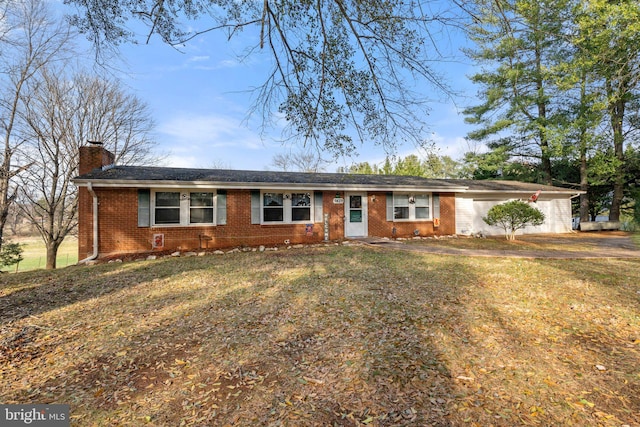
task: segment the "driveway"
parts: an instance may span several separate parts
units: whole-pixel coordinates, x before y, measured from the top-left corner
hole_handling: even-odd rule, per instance
[[[441,244],[444,239],[396,240],[388,240],[372,238],[361,240],[366,244],[387,249],[446,255],[464,256],[500,257],[559,259],[590,259],[613,258],[640,258],[640,249],[633,241],[628,233],[622,232],[572,232],[574,233],[517,236],[517,241],[503,245],[499,248],[484,249],[482,243],[475,244],[473,248],[464,247],[463,240],[470,239],[465,237],[453,238],[446,238],[446,244]],[[503,247],[514,244],[514,249]],[[456,244],[459,239],[460,245]]]

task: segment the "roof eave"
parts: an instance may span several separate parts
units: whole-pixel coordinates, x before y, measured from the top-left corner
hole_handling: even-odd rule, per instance
[[[206,188],[229,189],[248,189],[265,190],[272,189],[295,190],[313,189],[333,191],[403,191],[448,192],[452,193],[463,191],[466,187],[446,187],[432,186],[398,185],[352,184],[324,183],[285,183],[263,182],[236,182],[202,181],[162,180],[115,180],[73,179],[76,186],[83,187],[91,183],[94,188],[120,188],[124,187],[133,188]]]
[[[531,194],[531,190],[517,189],[506,189],[498,190],[500,189],[492,190],[478,190],[468,189],[464,192],[468,194],[473,193],[482,193],[486,194],[497,193],[514,193]],[[586,194],[587,191],[566,189],[567,190],[542,190],[541,194],[547,193],[548,194],[573,194],[571,195],[580,194]]]

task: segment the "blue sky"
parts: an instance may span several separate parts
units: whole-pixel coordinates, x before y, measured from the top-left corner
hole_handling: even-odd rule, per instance
[[[270,58],[266,52],[254,54],[242,62],[237,59],[244,47],[242,38],[227,40],[223,33],[208,33],[195,39],[179,51],[155,39],[148,44],[135,45],[123,44],[120,50],[123,64],[117,66],[125,73],[120,76],[131,92],[147,103],[157,125],[154,137],[161,152],[166,153],[165,165],[177,167],[221,167],[235,169],[276,170],[271,161],[275,155],[288,152],[292,148],[279,142],[280,130],[276,128],[267,129],[267,133],[261,133],[259,114],[247,119],[252,99],[248,90],[263,83]],[[474,70],[459,52],[458,61],[439,64],[438,71],[447,76],[449,85],[464,95],[456,99],[433,103],[428,123],[431,137],[440,155],[449,155],[456,160],[471,149],[463,138],[470,129],[459,112],[463,108],[474,103],[473,96],[475,92],[467,78]],[[342,159],[326,167],[326,172],[333,172],[340,166],[347,166],[354,162],[383,163],[385,154],[381,148],[369,144],[359,147],[358,157]],[[413,146],[401,146],[397,154],[402,157],[412,153],[419,154]],[[459,49],[454,38],[449,38],[452,51]],[[432,91],[431,87],[425,87],[425,91]]]

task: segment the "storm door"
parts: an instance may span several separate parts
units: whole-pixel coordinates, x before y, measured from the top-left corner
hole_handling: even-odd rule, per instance
[[[367,231],[368,227],[367,222],[367,197],[366,193],[345,193],[345,237],[364,237],[368,235]]]

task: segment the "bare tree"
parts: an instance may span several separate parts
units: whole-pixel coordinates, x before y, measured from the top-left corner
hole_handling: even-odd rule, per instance
[[[229,39],[245,31],[250,33],[242,59],[262,50],[272,58],[272,69],[264,75],[264,83],[255,89],[255,103],[250,111],[262,115],[264,124],[286,119],[290,133],[286,135],[299,141],[306,148],[312,146],[335,155],[350,155],[362,144],[379,144],[391,151],[403,140],[421,145],[427,140],[424,127],[430,103],[437,97],[450,96],[451,92],[433,64],[443,59],[448,27],[463,24],[454,14],[460,11],[457,2],[417,1],[323,0],[311,1],[289,0],[238,1],[218,0],[134,1],[116,0],[66,0],[79,10],[70,20],[99,48],[116,47],[123,42],[145,42],[155,35],[170,45],[180,47],[199,35],[213,31],[225,31]],[[140,29],[146,33],[140,35],[135,32]]]
[[[151,138],[151,132],[155,125],[147,104],[135,96],[125,91],[119,81],[111,79],[80,73],[72,77],[74,101],[78,104],[75,117],[71,124],[74,138],[79,145],[90,141],[101,141],[106,148],[114,154],[116,163],[121,164],[134,164],[139,165],[156,164],[161,160],[161,156],[153,150],[155,143]]]
[[[320,154],[309,151],[302,151],[275,155],[272,159],[272,165],[278,169],[284,171],[293,171],[317,173],[325,170],[325,166],[328,162],[322,158]]]
[[[77,189],[71,182],[78,170],[78,149],[90,137],[95,140],[103,141],[108,149],[114,152],[121,163],[135,162],[139,164],[150,161],[150,150],[153,144],[149,137],[153,124],[146,105],[135,97],[125,93],[117,81],[77,74],[66,80],[61,70],[43,69],[37,84],[31,84],[29,98],[25,100],[26,113],[25,119],[28,126],[30,143],[25,149],[25,156],[34,166],[23,175],[20,195],[24,212],[37,229],[46,245],[46,269],[55,269],[58,248],[68,234],[74,230],[77,224]]]
[[[26,218],[20,207],[17,203],[14,203],[10,206],[7,218],[6,227],[8,227],[9,231],[12,236],[17,236],[28,231],[23,228]]]
[[[25,92],[27,84],[41,68],[65,57],[70,39],[70,30],[68,25],[56,24],[49,19],[50,14],[46,3],[42,0],[15,1],[2,2],[2,36],[0,40],[0,130],[1,134],[0,151],[0,248],[9,209],[16,197],[16,187],[13,183],[13,179],[29,167],[29,163],[19,160],[19,151],[26,140],[21,133],[21,119],[24,112],[23,100],[27,98]]]

